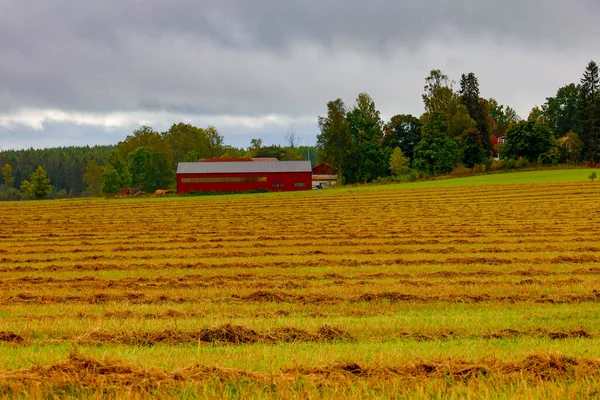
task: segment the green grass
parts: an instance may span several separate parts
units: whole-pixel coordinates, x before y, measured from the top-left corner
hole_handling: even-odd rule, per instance
[[[589,181],[588,175],[598,169],[592,169],[577,168],[573,169],[559,169],[494,173],[467,177],[453,178],[435,179],[427,181],[381,185],[369,185],[353,187],[350,190],[365,189],[369,190],[378,189],[396,189],[431,188],[490,185],[528,184],[545,183],[569,183]]]

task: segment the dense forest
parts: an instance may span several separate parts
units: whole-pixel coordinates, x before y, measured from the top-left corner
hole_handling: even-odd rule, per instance
[[[177,162],[196,161],[203,158],[274,157],[280,160],[309,160],[329,163],[336,169],[343,183],[360,183],[381,180],[411,180],[449,173],[458,169],[480,172],[497,169],[521,166],[568,163],[595,165],[600,164],[600,86],[598,65],[591,60],[578,84],[570,83],[560,88],[539,107],[534,107],[526,119],[521,118],[511,106],[499,104],[494,98],[481,98],[478,78],[472,73],[463,74],[458,84],[440,70],[433,70],[426,79],[422,96],[425,112],[420,116],[399,113],[384,123],[371,97],[365,93],[359,94],[354,107],[348,108],[340,98],[327,103],[327,116],[318,117],[319,130],[317,147],[300,147],[298,137],[292,128],[285,136],[286,146],[264,146],[261,139],[251,139],[249,148],[228,147],[215,127],[200,128],[186,123],[173,124],[166,132],[158,132],[147,126],[140,127],[115,146],[75,147],[0,152],[1,179],[0,186],[0,200],[109,195],[117,193],[122,187],[137,187],[147,192],[174,187]]]

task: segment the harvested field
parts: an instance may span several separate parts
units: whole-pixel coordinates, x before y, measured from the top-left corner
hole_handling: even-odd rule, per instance
[[[501,397],[525,396],[562,398],[567,393],[592,398],[600,384],[600,224],[600,186],[587,182],[578,183],[398,189],[379,187],[297,193],[186,198],[57,201],[0,203],[3,224],[0,233],[0,394],[51,397],[59,393],[74,397],[103,394],[108,397],[145,396],[253,397],[257,398],[326,397]]]

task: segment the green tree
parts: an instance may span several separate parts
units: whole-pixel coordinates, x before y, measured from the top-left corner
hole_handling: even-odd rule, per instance
[[[422,96],[425,107],[425,111],[429,114],[437,112],[443,114],[446,118],[448,123],[455,113],[457,108],[460,103],[460,96],[455,92],[453,87],[455,82],[439,70],[432,70],[429,76],[425,79],[424,93]]]
[[[37,199],[41,199],[46,197],[52,192],[53,188],[48,177],[45,169],[40,166],[30,175],[29,181],[25,180],[21,182],[21,190],[24,196],[31,198]]]
[[[200,156],[197,151],[193,150],[192,150],[185,154],[182,161],[187,162],[198,162],[200,158]]]
[[[403,154],[410,159],[412,159],[414,155],[414,149],[421,139],[421,121],[417,118],[408,114],[402,115],[394,115],[391,119],[384,127],[383,147],[394,148],[398,147],[402,150]]]
[[[392,151],[389,162],[389,167],[391,171],[393,176],[399,176],[408,172],[409,168],[409,158],[405,156],[401,148],[397,147]]]
[[[588,65],[581,80],[581,86],[579,102],[579,110],[581,129],[580,137],[584,145],[584,156],[587,161],[600,162],[600,78],[598,65],[592,60]]]
[[[349,124],[346,118],[346,108],[341,98],[333,101],[328,102],[327,107],[328,112],[326,117],[318,117],[318,122],[320,133],[317,137],[317,147],[319,150],[319,160],[330,164],[337,171],[339,176],[343,176],[348,157],[353,148],[353,144]]]
[[[95,160],[90,160],[87,165],[85,174],[83,175],[83,179],[87,186],[88,193],[92,196],[99,196],[102,192],[102,180],[104,167],[97,164]]]
[[[102,178],[101,193],[108,195],[112,195],[118,193],[121,187],[121,177],[119,173],[113,166],[109,164],[104,169],[102,174]]]
[[[450,121],[449,128],[448,132],[450,137],[455,138],[459,138],[464,132],[468,130],[476,127],[476,123],[470,116],[466,107],[462,104],[458,106],[457,111],[452,117]]]
[[[486,155],[482,145],[482,140],[480,132],[476,128],[472,128],[465,131],[460,138],[460,157],[463,165],[468,168],[472,168],[478,164],[483,164],[486,158]]]
[[[480,93],[478,80],[474,73],[462,74],[460,85],[461,85],[460,93],[462,102],[467,109],[470,116],[476,123],[476,127],[480,133],[482,141],[482,145],[487,155],[491,155],[493,147],[491,139],[492,125],[492,119],[490,115],[490,109],[486,100],[479,97]]]
[[[211,126],[205,129],[196,127],[190,124],[181,123],[171,125],[169,130],[162,135],[164,140],[170,147],[172,154],[172,159],[175,163],[184,160],[185,156],[192,152],[196,152],[199,156],[194,162],[201,158],[212,158],[221,156],[224,152],[223,139],[215,127]],[[148,146],[155,150],[161,152],[169,162],[171,161],[168,156],[168,152],[163,151],[159,148]]]
[[[580,87],[572,83],[563,87],[559,88],[555,96],[546,98],[546,103],[542,105],[542,114],[546,122],[554,132],[557,138],[565,135],[569,132],[581,133],[581,129],[579,115],[579,105]]]
[[[146,146],[142,146],[131,152],[129,156],[128,167],[131,177],[133,186],[137,187],[146,192],[152,192],[158,189],[163,189],[168,187],[171,183],[171,171],[164,156],[159,152],[152,149]]]
[[[117,172],[119,178],[118,183],[119,188],[124,188],[128,187],[131,183],[131,176],[129,172],[128,167],[115,150],[108,155],[108,164],[114,168]],[[117,193],[118,189],[116,192],[102,192],[107,193]]]
[[[173,163],[173,152],[170,145],[167,134],[161,134],[148,126],[143,126],[138,129],[134,130],[132,134],[127,136],[125,140],[118,143],[114,150],[118,155],[120,159],[127,163],[128,162],[129,154],[138,148],[143,146],[148,147],[156,151],[163,153],[170,164]]]
[[[367,93],[359,93],[355,107],[348,112],[346,117],[353,142],[353,151],[349,152],[349,161],[344,168],[344,175],[348,183],[367,182],[388,174],[388,165],[391,149],[387,149],[382,146],[383,142],[383,125],[378,111],[372,98]]]
[[[9,188],[13,186],[14,182],[13,170],[11,165],[7,163],[2,169],[2,173],[4,181],[4,184]]]
[[[501,151],[502,158],[511,159],[517,159],[522,157],[532,162],[537,162],[539,156],[549,151],[553,145],[553,132],[547,125],[542,122],[535,122],[530,120],[528,121],[522,121],[508,129],[506,135],[505,143]]]
[[[437,113],[429,114],[425,114],[422,127],[422,138],[415,150],[415,157],[413,162],[413,166],[418,169],[434,175],[451,172],[457,165],[459,156],[456,142],[447,135],[448,127],[445,116],[441,113]]]
[[[537,106],[534,106],[530,112],[527,121],[535,123],[539,121],[544,123],[545,119],[541,109]]]
[[[517,123],[522,120],[522,119],[514,109],[509,106],[507,106],[504,113],[505,115],[506,126],[509,127],[512,125]]]

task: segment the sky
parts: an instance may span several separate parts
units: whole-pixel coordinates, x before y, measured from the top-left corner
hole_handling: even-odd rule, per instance
[[[482,98],[492,97],[516,109],[525,118],[533,106],[540,105],[562,85],[579,81],[589,60],[600,61],[600,1],[589,0],[205,0],[0,0],[0,150],[78,145],[116,144],[143,124],[164,132],[172,123],[185,122],[202,127],[214,125],[230,145],[247,148],[252,138],[261,138],[265,144],[284,144],[286,134],[295,130],[302,144],[314,145],[318,132],[317,118],[326,114],[326,102],[339,98],[352,107],[358,94],[365,91],[372,97],[384,120],[404,112],[419,116],[424,111],[421,97],[425,79],[431,69],[440,69],[458,83],[461,73],[474,72],[479,79]]]

